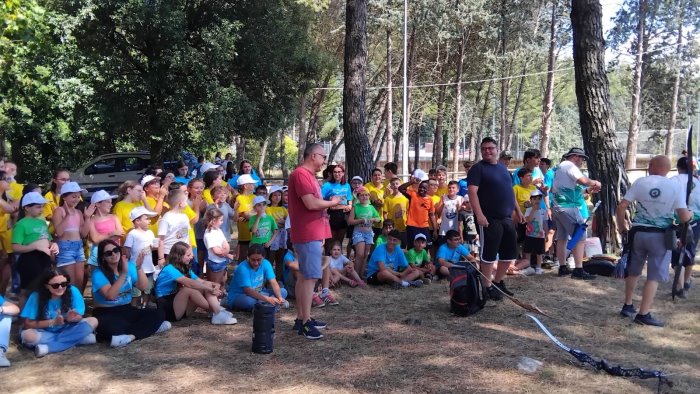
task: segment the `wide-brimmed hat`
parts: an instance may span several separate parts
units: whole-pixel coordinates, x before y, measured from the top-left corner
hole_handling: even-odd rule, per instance
[[[584,159],[588,159],[588,157],[583,149],[574,147],[569,150],[563,157],[566,158],[575,155],[583,157]]]

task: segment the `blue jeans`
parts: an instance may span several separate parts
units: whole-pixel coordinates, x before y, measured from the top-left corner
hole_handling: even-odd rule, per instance
[[[10,332],[12,320],[11,316],[0,314],[0,349],[6,352],[8,349],[10,336]]]
[[[250,311],[254,308],[255,304],[261,302],[261,301],[255,298],[249,296],[245,294],[240,294],[234,299],[232,304],[230,305],[233,309],[237,309]],[[269,289],[264,288],[259,292],[265,296],[274,297],[274,293]],[[288,294],[287,290],[284,288],[280,288],[280,292],[283,299],[286,299]]]
[[[93,333],[93,328],[86,321],[81,321],[77,323],[68,323],[61,327],[57,330],[53,331],[42,329],[36,329],[39,336],[38,340],[33,343],[24,342],[23,345],[30,347],[35,347],[36,345],[43,344],[47,345],[49,353],[54,353],[63,351],[72,348],[82,341],[86,336]]]

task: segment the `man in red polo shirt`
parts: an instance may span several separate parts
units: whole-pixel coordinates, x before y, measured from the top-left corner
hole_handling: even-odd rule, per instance
[[[321,144],[312,143],[305,148],[303,163],[294,170],[289,177],[288,190],[288,207],[291,226],[290,237],[298,257],[300,271],[302,278],[296,285],[297,315],[294,327],[299,333],[309,339],[319,339],[323,337],[318,328],[325,328],[326,324],[310,317],[314,285],[322,276],[322,264],[323,240],[332,237],[326,210],[339,204],[339,197],[332,197],[329,201],[323,200],[316,174],[325,164],[327,156]]]

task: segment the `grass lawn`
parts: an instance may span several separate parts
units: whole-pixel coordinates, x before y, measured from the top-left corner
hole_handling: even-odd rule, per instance
[[[32,352],[12,347],[8,355],[13,367],[0,370],[1,392],[59,392],[305,392],[413,392],[636,393],[656,391],[656,381],[612,377],[582,365],[548,340],[522,310],[509,301],[487,303],[485,309],[472,317],[458,318],[449,313],[446,280],[416,289],[391,290],[387,288],[351,289],[346,287],[335,291],[341,305],[314,310],[315,318],[329,322],[325,338],[318,341],[306,340],[291,330],[295,314],[294,309],[280,312],[276,322],[275,352],[269,355],[251,354],[252,316],[237,312],[238,325],[232,326],[213,326],[203,317],[176,323],[171,331],[118,349],[110,349],[104,344],[78,348],[36,360]],[[684,393],[699,392],[700,282],[700,271],[695,270],[696,286],[685,300],[674,303],[670,300],[670,284],[661,284],[654,308],[655,316],[668,322],[663,329],[640,326],[618,316],[622,301],[623,282],[608,278],[587,282],[557,277],[552,271],[543,276],[509,278],[509,286],[522,301],[535,304],[551,315],[565,320],[541,319],[561,341],[598,359],[604,358],[614,365],[660,369],[673,375],[674,388],[663,387],[663,392]],[[516,367],[521,355],[543,361],[543,367],[533,374],[523,373]]]

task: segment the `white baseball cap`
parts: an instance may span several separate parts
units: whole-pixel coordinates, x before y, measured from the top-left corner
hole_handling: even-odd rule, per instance
[[[47,200],[37,192],[30,192],[28,193],[22,197],[21,202],[21,206],[24,207],[28,205],[35,204],[46,204]]]
[[[421,181],[425,181],[429,179],[428,175],[422,170],[421,169],[417,169],[413,172],[413,176]]]
[[[131,210],[131,211],[129,215],[130,220],[132,221],[144,215],[148,216],[149,217],[154,217],[159,215],[155,212],[150,211],[143,206],[138,206]]]
[[[257,183],[252,177],[251,175],[247,174],[243,174],[238,177],[237,181],[237,185],[240,186],[247,184],[253,184]]]
[[[362,183],[364,182],[362,177],[358,176],[354,176],[351,180],[351,182],[357,180],[361,182]]]
[[[90,199],[91,204],[95,204],[106,200],[118,198],[117,197],[116,195],[111,195],[107,192],[104,190],[98,190],[98,191],[94,193],[91,197],[91,201]]]
[[[269,190],[268,195],[270,195],[273,193],[278,192],[282,192],[284,191],[283,187],[282,187],[278,185],[272,185]]]
[[[423,239],[423,240],[427,240],[427,239],[426,235],[422,234],[423,233],[418,233],[414,238],[414,240]]]
[[[221,167],[221,165],[216,164],[209,162],[205,162],[200,168],[201,175],[208,171]]]
[[[60,194],[63,195],[63,194],[72,193],[80,193],[87,192],[87,190],[80,187],[78,183],[76,182],[66,182],[61,188]]]
[[[160,180],[160,177],[158,177],[151,175],[147,175],[142,178],[141,182],[140,182],[142,187],[151,182],[155,180]]]
[[[262,203],[267,204],[271,203],[263,196],[256,196],[253,201],[253,205],[256,205]]]

